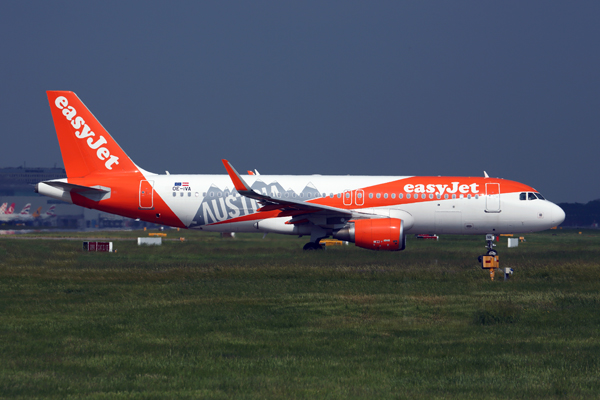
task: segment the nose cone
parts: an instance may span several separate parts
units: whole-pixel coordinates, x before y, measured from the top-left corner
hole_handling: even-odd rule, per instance
[[[552,214],[551,212],[552,218],[552,222],[554,226],[557,226],[561,224],[565,219],[565,212],[558,205],[554,204],[553,203]]]

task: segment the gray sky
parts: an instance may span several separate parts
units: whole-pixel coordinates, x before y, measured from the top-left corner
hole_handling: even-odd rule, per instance
[[[41,1],[33,2],[3,2],[0,6],[0,72],[3,90],[0,99],[1,166],[63,166],[45,90],[74,90],[132,159],[143,168],[158,173],[226,173],[219,159],[228,158],[239,171],[256,168],[263,174],[467,175],[500,177],[530,184],[555,202],[586,202],[600,197],[599,139],[600,115],[600,3],[596,1],[338,1],[113,2]]]

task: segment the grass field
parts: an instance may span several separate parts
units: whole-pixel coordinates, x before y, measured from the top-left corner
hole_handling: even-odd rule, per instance
[[[131,239],[148,233],[97,233],[102,237],[114,237],[117,253],[82,253],[80,240],[61,240],[62,233],[50,233],[45,240],[0,238],[0,396],[4,398],[261,398],[404,398],[408,399],[463,398],[600,398],[600,232],[581,232],[561,230],[526,235],[527,241],[515,249],[506,249],[506,238],[498,246],[501,264],[516,271],[512,279],[504,283],[499,272],[493,283],[477,263],[477,256],[484,252],[484,237],[442,236],[438,242],[409,239],[404,253],[375,252],[348,246],[317,252],[302,252],[303,239],[276,236],[240,235],[231,241],[212,234],[168,231],[169,238],[187,237],[185,242],[168,241],[159,247],[138,247]]]

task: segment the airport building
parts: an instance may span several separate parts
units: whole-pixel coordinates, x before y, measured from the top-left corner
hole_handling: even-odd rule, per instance
[[[40,213],[44,214],[53,204],[55,207],[54,212],[57,217],[48,217],[36,218],[31,221],[22,221],[16,222],[37,227],[53,227],[67,229],[119,228],[131,228],[156,227],[157,225],[85,208],[37,194],[34,186],[39,182],[54,179],[66,178],[66,171],[62,168],[31,168],[22,166],[15,168],[0,168],[0,204],[5,203],[9,204],[15,203],[14,213],[19,213],[26,204],[31,204],[30,214],[34,214],[41,206]]]

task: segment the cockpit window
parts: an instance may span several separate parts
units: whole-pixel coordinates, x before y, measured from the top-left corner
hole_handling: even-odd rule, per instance
[[[521,192],[523,193],[520,193],[520,200],[526,200],[527,198],[527,194],[525,192]]]
[[[540,193],[535,193],[535,195],[536,195],[538,199],[542,200],[546,200],[545,199]]]
[[[536,200],[537,198],[534,193],[528,193],[528,200]]]

